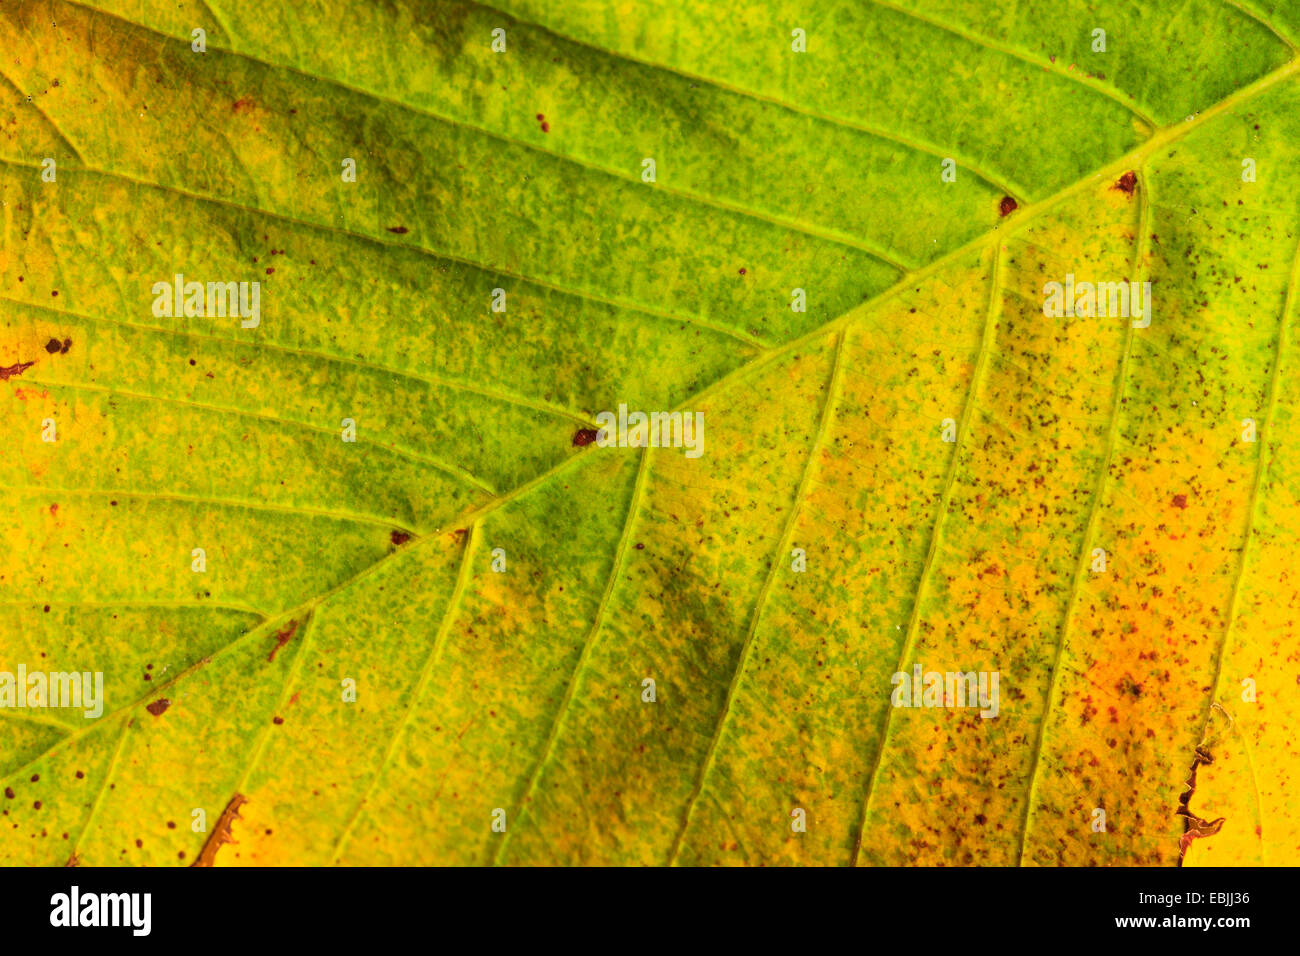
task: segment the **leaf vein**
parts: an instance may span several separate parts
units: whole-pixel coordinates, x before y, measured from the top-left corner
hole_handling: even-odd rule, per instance
[[[79,172],[116,180],[205,203],[218,205],[244,212],[251,212],[300,228],[342,236],[387,249],[398,249],[471,268],[553,291],[564,295],[643,314],[662,320],[695,326],[725,335],[749,346],[767,348],[770,344],[746,332],[726,326],[703,317],[682,315],[628,299],[603,295],[593,290],[565,286],[553,281],[525,274],[498,264],[481,263],[445,250],[439,250],[415,244],[389,240],[329,223],[314,222],[254,205],[195,192],[173,185],[141,179],[123,172],[83,164]],[[12,159],[0,159],[0,164],[39,170],[37,165]]]
[[[1023,865],[1029,830],[1033,817],[1042,753],[1060,677],[1060,672],[1074,611],[1087,579],[1090,551],[1110,476],[1111,465],[1119,440],[1119,424],[1124,406],[1134,332],[1132,322],[1126,322],[1125,338],[1118,371],[1105,449],[1103,453],[1063,620],[1060,637],[1054,654],[1047,695],[1031,755],[1031,767],[1021,822],[1017,853],[1017,866]],[[1149,240],[1151,211],[1154,205],[1151,178],[1144,167],[1136,171],[1138,179],[1139,225],[1134,252],[1134,274],[1141,283]]]
[[[675,865],[690,825],[692,814],[705,787],[724,730],[745,671],[746,664],[767,599],[794,535],[800,508],[811,487],[820,449],[825,444],[836,408],[843,370],[843,359],[847,330],[837,334],[830,380],[827,385],[819,423],[781,535],[771,561],[768,573],[756,599],[745,638],[739,651],[730,682],[694,788],[683,813],[681,823],[668,858],[668,865]]]
[[[1268,429],[1275,424],[1281,369],[1286,351],[1288,324],[1297,302],[1297,290],[1300,285],[1300,244],[1298,244],[1291,271],[1281,316],[1273,368],[1269,388],[1268,404],[1264,416],[1264,440],[1258,442],[1259,449],[1251,494],[1248,506],[1246,524],[1222,639],[1216,655],[1215,673],[1211,696],[1203,724],[1207,726],[1210,718],[1209,710],[1222,692],[1223,666],[1229,649],[1232,630],[1239,609],[1241,585],[1246,573],[1251,542],[1257,518],[1270,457],[1270,448],[1280,443],[1271,439]]]
[[[1052,68],[1053,64],[1045,58],[1038,58],[1012,44],[1003,43],[961,27],[946,24],[926,14],[900,6],[888,0],[867,0],[871,4],[946,32],[985,49],[1012,57],[1039,68],[1048,68],[1053,75],[1073,82],[1084,89],[1108,98],[1122,106],[1153,129],[1161,125],[1147,112],[1133,102],[1126,101],[1116,88],[1104,83],[1092,84],[1076,73]]]
[[[603,47],[595,43],[569,36],[543,24],[525,19],[484,3],[474,2],[476,6],[570,43],[590,49],[603,55],[674,75],[698,83],[703,83],[725,92],[782,108],[833,126],[864,133],[934,157],[955,159],[961,167],[1004,193],[1021,197],[1029,195],[1029,191],[1019,185],[1004,180],[985,170],[951,146],[935,146],[862,121],[836,116],[791,103],[770,95],[736,86],[716,78],[691,73],[673,66],[639,58],[624,51]]]
[[[425,689],[437,665],[470,576],[471,557],[477,543],[481,525],[476,521],[470,528],[455,585],[431,648],[411,696],[407,711],[393,733],[383,759],[376,768],[374,774],[334,847],[331,860],[337,865],[357,823],[386,769],[391,763],[401,739],[413,718]]]
[[[565,418],[582,425],[592,425],[591,420],[583,414],[549,402],[505,390],[493,385],[465,381],[397,368],[333,353],[259,340],[241,341],[233,337],[216,335],[186,328],[169,328],[124,320],[102,318],[66,309],[31,303],[8,296],[0,296],[0,300],[8,301],[28,308],[70,317],[84,322],[135,329],[141,331],[213,341],[238,348],[263,349],[291,355],[310,360],[323,360],[452,390],[467,392],[510,404]]]
[[[592,625],[567,686],[565,694],[553,720],[539,758],[534,766],[519,802],[519,814],[516,821],[516,828],[526,817],[529,803],[563,727],[564,721],[601,630],[610,599],[625,565],[625,559],[634,523],[639,512],[645,477],[649,470],[650,447],[646,446],[643,450],[630,498],[628,515],[615,553],[613,565]],[[500,865],[505,857],[505,852],[512,830],[506,830],[493,857],[493,865]]]
[[[122,397],[178,405],[200,411],[209,411],[298,428],[336,437],[339,433],[329,428],[304,422],[227,406],[218,405],[99,385],[46,380],[27,375],[23,381],[49,388],[60,388],[114,395]],[[362,436],[358,443],[370,444],[383,451],[430,466],[494,496],[498,493],[494,488],[464,469],[431,457],[395,446],[385,445]],[[362,516],[357,514],[354,520],[367,520],[374,523],[393,520],[374,516]],[[273,507],[265,504],[250,505],[248,507]]]
[[[920,577],[917,584],[896,672],[902,671],[914,649],[921,609],[927,582],[934,565],[960,466],[961,455],[979,397],[983,373],[993,348],[997,318],[1001,313],[1002,246],[994,248],[990,283],[991,289],[981,341],[948,466],[943,488]],[[871,799],[887,747],[894,708],[890,705],[885,710],[872,769],[864,792],[861,819],[852,857],[852,865],[857,867],[864,840]]]

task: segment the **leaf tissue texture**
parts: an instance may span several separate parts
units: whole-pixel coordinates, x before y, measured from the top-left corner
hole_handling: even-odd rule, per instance
[[[0,0],[0,861],[10,865],[1244,865],[1293,863],[1300,840],[1300,470],[1294,450],[1300,425],[1300,4],[1289,0],[993,3],[984,0],[447,2],[435,0]],[[635,412],[656,413],[653,444],[636,433]]]

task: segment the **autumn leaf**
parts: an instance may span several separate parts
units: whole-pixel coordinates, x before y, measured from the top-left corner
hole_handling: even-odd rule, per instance
[[[1252,0],[1009,6],[953,0],[811,4],[452,2],[6,0],[0,8],[0,489],[0,769],[8,865],[541,864],[1172,865],[1290,863],[1298,841],[1299,582],[1293,574],[1300,472],[1289,449],[1300,401],[1294,337],[1300,248],[1300,7]],[[977,674],[985,701],[899,699],[917,674]],[[664,441],[643,448],[610,422],[658,412]]]

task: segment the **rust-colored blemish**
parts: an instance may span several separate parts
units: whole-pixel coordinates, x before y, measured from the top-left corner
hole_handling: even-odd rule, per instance
[[[33,366],[35,362],[19,362],[13,365],[7,366],[0,366],[0,381],[4,381],[21,374],[27,369]]]
[[[583,428],[576,431],[572,440],[572,445],[580,447],[584,447],[594,442],[598,436],[598,430],[589,428]]]
[[[1114,184],[1111,188],[1131,196],[1135,191],[1137,184],[1137,176],[1135,171],[1130,170],[1124,173]]]
[[[236,793],[224,809],[216,825],[191,868],[213,866],[217,852],[225,843],[234,843],[232,829],[233,821],[237,818],[241,818],[237,810],[248,801],[242,794]]]
[[[170,699],[160,698],[146,705],[146,709],[155,717],[159,717],[167,710],[171,703]]]
[[[271,650],[268,657],[268,662],[273,662],[277,652],[287,644],[297,630],[298,621],[291,621],[283,628],[277,632],[275,645]]]
[[[999,206],[1000,216],[1005,217],[1018,208],[1018,203],[1012,196],[1004,196],[1001,200]]]
[[[399,530],[393,530],[390,534],[390,541],[394,546],[399,547],[408,542],[412,537],[410,533]]]

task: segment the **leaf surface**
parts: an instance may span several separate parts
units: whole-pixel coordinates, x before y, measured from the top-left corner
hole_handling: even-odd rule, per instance
[[[1287,449],[1300,401],[1294,346],[1300,238],[1298,8],[1259,2],[1065,3],[1055,15],[964,0],[807,4],[450,2],[7,0],[0,10],[0,354],[5,515],[0,533],[0,670],[103,671],[105,711],[0,708],[6,864],[40,864],[1238,864],[1290,862],[1297,840],[1296,502],[1300,476]],[[629,409],[704,413],[704,454],[588,444],[599,412]],[[179,273],[199,281],[260,281],[262,319],[156,317],[152,286]],[[892,675],[924,670],[999,672],[1000,710],[891,707]],[[1150,281],[1153,321],[1043,315],[1045,283]],[[1190,840],[1181,807],[1220,831]]]

